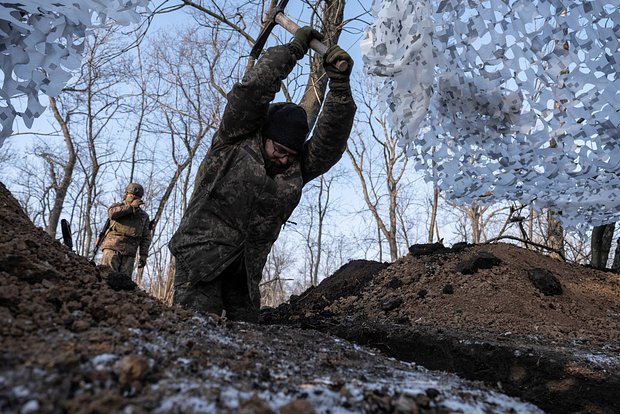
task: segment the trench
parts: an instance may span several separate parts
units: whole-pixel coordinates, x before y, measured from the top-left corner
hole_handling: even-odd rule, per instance
[[[509,342],[474,339],[469,339],[441,331],[408,329],[400,325],[392,326],[384,324],[371,325],[367,319],[363,325],[356,324],[332,326],[321,330],[359,344],[372,347],[391,357],[421,365],[428,369],[449,372],[470,380],[481,381],[503,393],[532,403],[548,413],[620,413],[620,399],[617,394],[620,389],[620,373],[592,361],[597,355],[575,354],[573,349],[510,340]],[[618,367],[620,357],[608,365]]]
[[[495,335],[481,331],[474,333],[459,332],[457,326],[450,328],[414,325],[373,319],[361,311],[338,315],[327,310],[327,306],[341,297],[358,295],[365,287],[387,264],[360,260],[351,262],[326,279],[317,287],[309,289],[297,297],[292,297],[288,303],[262,313],[262,323],[290,325],[304,329],[313,329],[373,348],[390,357],[420,365],[428,369],[453,373],[464,379],[481,382],[505,394],[532,403],[550,414],[581,413],[609,414],[620,413],[620,355],[612,350],[588,348],[587,344],[562,344],[529,337],[519,337],[515,335]]]

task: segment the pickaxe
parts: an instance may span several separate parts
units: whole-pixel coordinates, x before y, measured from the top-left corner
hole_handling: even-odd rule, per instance
[[[274,27],[278,24],[291,34],[294,34],[300,27],[284,14],[284,10],[289,0],[280,0],[278,3],[268,16],[268,24],[260,34],[257,39],[251,51],[250,56],[257,60],[265,45],[266,42]],[[316,39],[312,39],[309,46],[313,50],[323,56],[327,52],[328,48],[326,45]],[[348,63],[345,61],[338,61],[335,65],[338,70],[342,72],[346,71],[348,67]]]

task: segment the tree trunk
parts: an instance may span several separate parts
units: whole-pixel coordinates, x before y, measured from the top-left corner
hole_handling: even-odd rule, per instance
[[[614,258],[612,266],[612,268],[616,273],[620,273],[620,239],[618,239],[617,242],[616,248],[614,254]]]
[[[300,105],[305,109],[308,116],[308,121],[311,128],[315,123],[317,118],[326,93],[327,83],[327,79],[322,65],[323,61],[323,57],[315,54],[311,63],[311,72]],[[323,9],[322,14],[319,19],[322,23],[321,31],[325,37],[324,42],[329,46],[337,44],[342,30],[345,2],[344,0],[334,0],[336,1],[323,2]],[[310,19],[314,21],[314,16]]]
[[[552,210],[548,210],[547,214],[548,236],[547,244],[552,250],[550,256],[558,259],[565,260],[564,239],[563,228],[560,222],[555,218],[555,214]]]
[[[164,291],[161,296],[163,302],[168,304],[172,304],[172,299],[174,291],[174,284],[173,284],[176,265],[176,260],[174,256],[172,256],[168,265],[167,270],[167,276]]]
[[[591,238],[591,260],[590,265],[595,268],[602,269],[606,268],[611,247],[615,225],[614,223],[594,227]]]
[[[439,188],[435,186],[433,193],[433,199],[429,229],[428,243],[433,243],[435,235],[434,228],[435,230],[435,226],[437,219],[437,215],[439,195]],[[437,239],[439,236],[437,233]]]
[[[141,288],[142,282],[144,267],[138,267],[136,272],[135,281],[139,288],[140,286]]]
[[[470,212],[470,218],[472,229],[472,244],[479,244],[481,239],[480,218],[481,214],[480,213],[480,207],[477,203],[473,203]]]
[[[61,116],[54,98],[50,97],[49,100],[54,117],[61,127],[68,157],[67,161],[63,168],[63,176],[60,183],[55,183],[55,197],[53,206],[51,210],[46,231],[50,236],[55,237],[57,228],[65,201],[69,187],[71,183],[74,169],[77,160],[77,156],[68,125],[68,119],[65,119]]]

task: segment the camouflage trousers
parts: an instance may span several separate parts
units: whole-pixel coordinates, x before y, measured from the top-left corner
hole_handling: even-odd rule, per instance
[[[101,265],[110,267],[114,272],[124,273],[131,278],[133,272],[135,261],[135,256],[130,256],[124,255],[114,250],[110,249],[104,249],[102,254]]]
[[[173,303],[193,310],[221,315],[225,309],[227,318],[238,321],[257,322],[260,304],[252,301],[249,294],[247,276],[244,257],[242,256],[234,262],[219,276],[213,280],[207,282],[201,281],[192,285],[189,280],[189,272],[180,261],[176,260],[175,279],[175,287],[173,295]]]

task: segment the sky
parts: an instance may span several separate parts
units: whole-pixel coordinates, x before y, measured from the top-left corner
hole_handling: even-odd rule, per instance
[[[359,17],[356,21],[347,25],[347,29],[341,34],[339,45],[349,53],[355,62],[354,71],[362,72],[362,61],[359,43],[364,36],[363,31],[366,25],[370,23],[370,17],[366,12],[364,8],[369,9],[370,5],[362,5],[371,2],[368,0],[348,0],[345,9],[345,20]],[[157,15],[154,19],[150,29],[157,30],[161,29],[172,30],[181,27],[186,24],[187,20],[183,17],[189,8],[189,6],[184,9],[169,13]],[[309,11],[309,7],[299,0],[294,0],[289,2],[286,8],[286,15],[298,25],[301,27],[308,24],[307,16]],[[275,29],[268,45],[273,45],[277,35],[285,39],[293,36],[285,33],[283,29]],[[244,52],[249,54],[251,46],[249,44]],[[157,2],[154,4],[161,4],[161,2]]]
[[[32,143],[33,138],[29,133],[35,131],[43,134],[52,132],[53,115],[47,108],[41,117],[36,119],[32,128],[27,128],[18,116],[14,126],[15,134],[9,139],[12,148],[21,152]],[[359,73],[362,69],[362,61],[359,44],[363,36],[363,30],[370,17],[364,16],[364,21],[349,25],[347,31],[343,32],[339,43],[352,57],[355,63],[354,72]],[[158,30],[175,31],[192,21],[187,19],[187,11],[191,8],[186,8],[172,12],[156,15],[149,29],[150,34]],[[300,26],[307,24],[304,18],[309,9],[300,1],[291,1],[287,7],[287,15]],[[365,14],[361,4],[362,0],[349,0],[345,13],[345,19]],[[270,45],[274,44],[278,36],[285,38],[293,37],[287,34],[281,29],[276,29],[270,40]],[[174,4],[178,2],[159,0],[151,3],[151,9],[155,9],[163,3],[167,4]],[[48,106],[46,95],[40,95],[40,101],[44,106]],[[243,53],[248,54],[251,47],[249,44]]]
[[[42,116],[36,119],[32,128],[27,128],[18,116],[14,126],[15,134],[9,139],[12,148],[21,152],[32,143],[33,139],[29,132],[50,133],[54,130],[51,125],[54,121],[51,112],[48,107],[44,112]],[[149,35],[158,30],[173,31],[193,22],[187,18],[189,7],[172,12],[156,15],[149,29]],[[354,32],[343,32],[339,45],[350,53],[355,62],[354,71],[360,73],[362,66],[359,42],[363,36],[362,32],[364,25],[358,22],[353,28]],[[291,1],[287,7],[287,15],[300,26],[307,24],[303,19],[304,14],[307,14],[308,10],[301,1]],[[364,10],[360,4],[362,0],[349,0],[345,13],[345,18],[349,18],[363,14]],[[162,1],[151,2],[151,9],[155,9],[163,3],[174,4],[178,2]],[[40,101],[44,106],[48,106],[46,95],[40,95]],[[271,45],[275,40],[279,31],[275,30],[270,40]],[[248,54],[251,47],[249,44],[243,53]],[[293,37],[285,33],[284,38]],[[368,22],[368,16],[364,20]],[[282,29],[278,30],[283,33]]]

